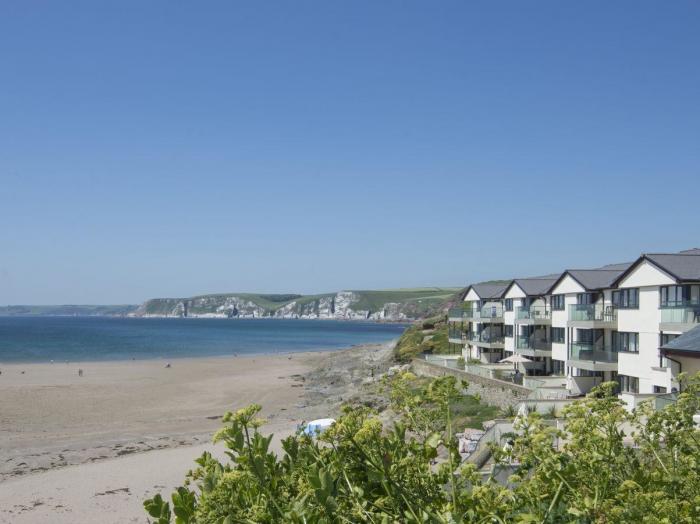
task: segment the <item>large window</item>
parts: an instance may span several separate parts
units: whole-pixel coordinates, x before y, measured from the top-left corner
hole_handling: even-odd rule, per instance
[[[635,394],[639,392],[639,378],[631,376],[623,375],[619,375],[618,380],[620,384],[620,390],[624,393],[635,393]]]
[[[616,290],[612,292],[612,301],[614,306],[623,309],[639,309],[639,290],[636,288]]]
[[[592,345],[601,342],[604,335],[604,329],[590,329],[576,328],[576,342],[583,344],[590,344]]]
[[[638,333],[628,332],[622,332],[614,331],[612,334],[612,343],[613,351],[639,353],[639,345],[638,341],[639,337]]]
[[[551,338],[553,343],[564,343],[565,341],[565,328],[561,327],[552,327],[551,330]]]
[[[594,304],[596,302],[597,296],[595,293],[577,293],[577,304],[584,305]]]
[[[686,305],[695,305],[700,304],[700,285],[675,285],[671,286],[662,286],[660,289],[660,307],[670,307]]]
[[[505,311],[513,311],[513,299],[505,299]]]
[[[552,310],[564,310],[565,308],[565,295],[561,294],[556,294],[558,295],[552,295],[551,298],[551,306]]]
[[[670,342],[679,336],[681,335],[676,334],[672,334],[662,333],[660,336],[660,345],[663,346]]]

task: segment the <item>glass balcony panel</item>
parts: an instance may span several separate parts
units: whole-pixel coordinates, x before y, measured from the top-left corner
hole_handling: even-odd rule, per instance
[[[617,312],[613,305],[587,304],[576,304],[569,307],[569,321],[589,321],[612,322],[616,320]]]
[[[477,333],[472,332],[467,334],[467,339],[472,342],[495,343],[504,343],[504,335],[500,334],[491,334],[487,332]]]
[[[700,323],[700,305],[694,306],[668,307],[661,308],[661,323],[681,323],[685,324]]]
[[[541,320],[551,319],[551,311],[550,307],[546,306],[536,306],[526,307],[522,306],[517,309],[516,318],[519,319],[526,320],[530,319],[534,320],[543,319]]]
[[[571,360],[581,360],[597,362],[604,362],[613,363],[618,361],[618,352],[598,346],[593,344],[579,343],[576,342],[571,344]]]

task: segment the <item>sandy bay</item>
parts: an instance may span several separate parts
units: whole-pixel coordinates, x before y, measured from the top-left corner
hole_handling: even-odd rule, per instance
[[[392,342],[339,351],[234,357],[185,358],[173,360],[167,369],[163,360],[3,365],[0,377],[0,522],[145,522],[141,501],[159,490],[165,493],[182,481],[192,462],[204,449],[214,449],[209,442],[223,414],[254,402],[262,405],[268,429],[279,437],[291,433],[300,421],[327,415],[368,376],[370,367],[385,365]]]

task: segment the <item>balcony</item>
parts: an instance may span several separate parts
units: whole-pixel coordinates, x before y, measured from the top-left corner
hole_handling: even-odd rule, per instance
[[[530,307],[518,307],[516,313],[515,323],[520,324],[524,324],[551,325],[551,308],[547,306],[532,306]]]
[[[448,320],[452,322],[459,322],[466,321],[468,317],[468,311],[463,308],[450,308],[448,311]]]
[[[485,306],[479,309],[467,310],[467,320],[484,323],[503,323],[503,306],[499,304],[497,305],[493,305]]]
[[[448,332],[448,340],[450,343],[457,344],[463,344],[464,340],[463,339],[463,334],[462,330],[456,329],[449,329]]]
[[[495,349],[502,349],[504,346],[504,336],[500,334],[491,334],[486,332],[478,333],[471,332],[467,334],[466,338],[468,342],[477,347]]]
[[[566,365],[593,371],[617,371],[618,352],[610,349],[606,349],[596,344],[574,342],[570,345],[569,352],[569,358]]]
[[[617,312],[614,306],[610,305],[594,304],[576,304],[569,306],[569,314],[567,326],[571,327],[586,328],[617,328]]]
[[[662,306],[660,310],[661,315],[660,322],[660,331],[676,331],[685,332],[700,324],[700,304],[689,304],[687,305]]]
[[[532,335],[521,335],[516,338],[516,351],[524,356],[541,357],[551,357],[552,344],[550,340],[546,340],[540,337]]]

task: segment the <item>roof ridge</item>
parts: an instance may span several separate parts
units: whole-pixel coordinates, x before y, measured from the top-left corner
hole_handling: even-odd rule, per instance
[[[578,269],[574,268],[576,269],[568,269],[563,272],[570,271],[622,271],[624,270],[618,269],[611,269],[591,268],[584,268]]]
[[[643,256],[655,255],[680,256],[700,256],[700,253],[644,253]]]

